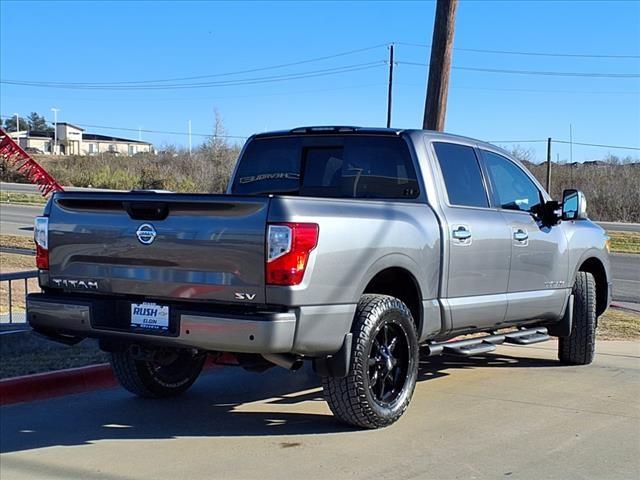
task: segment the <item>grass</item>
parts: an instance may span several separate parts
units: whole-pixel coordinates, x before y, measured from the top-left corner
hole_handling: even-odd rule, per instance
[[[47,199],[43,197],[39,194],[20,193],[1,191],[0,194],[0,203],[24,204],[27,205],[43,205],[46,203]]]
[[[607,233],[611,239],[611,251],[617,253],[631,253],[640,254],[640,232],[630,232],[608,231]]]
[[[30,236],[12,235],[0,234],[0,246],[4,247],[26,249],[35,250],[35,244],[33,238]]]
[[[101,351],[93,344],[85,345],[86,341],[72,347],[66,347],[47,350],[35,351],[8,355],[3,355],[2,363],[0,361],[0,379],[64,369],[104,363],[108,362],[108,354]],[[8,338],[12,335],[4,335]]]
[[[640,314],[626,310],[614,308],[609,308],[598,320],[597,338],[600,340],[635,340],[640,339]]]
[[[0,252],[0,273],[6,273],[29,270],[35,270],[35,258],[32,256],[12,254],[8,254]],[[11,293],[12,303],[12,312],[25,312],[25,285],[24,280],[16,280],[11,282],[12,289]],[[9,309],[9,286],[8,282],[0,282],[0,314],[8,313]],[[38,282],[36,278],[32,278],[27,281],[27,286],[28,292],[39,292]]]

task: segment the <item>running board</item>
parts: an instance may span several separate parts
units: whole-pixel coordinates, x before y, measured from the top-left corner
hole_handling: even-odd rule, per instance
[[[429,356],[447,354],[466,357],[483,354],[495,350],[497,345],[504,343],[520,345],[529,345],[542,342],[550,339],[546,327],[539,327],[535,328],[525,328],[515,331],[502,334],[492,334],[480,337],[462,340],[428,344],[424,346],[425,353]]]

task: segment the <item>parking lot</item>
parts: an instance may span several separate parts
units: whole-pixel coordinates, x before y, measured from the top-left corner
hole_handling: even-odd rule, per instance
[[[360,431],[335,423],[323,399],[317,378],[308,368],[294,374],[276,368],[261,376],[228,367],[203,375],[192,389],[182,398],[157,401],[136,399],[119,388],[3,408],[0,412],[1,441],[0,476],[4,479],[41,479],[238,478],[374,478],[379,479],[448,478],[555,478],[636,479],[640,470],[640,343],[612,341],[599,343],[597,360],[589,367],[564,367],[555,361],[555,345],[550,343],[529,347],[504,346],[482,358],[460,359],[452,357],[425,359],[414,399],[407,414],[397,425],[378,431]]]

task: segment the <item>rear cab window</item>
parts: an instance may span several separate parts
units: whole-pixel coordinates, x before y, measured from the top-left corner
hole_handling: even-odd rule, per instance
[[[420,195],[416,173],[407,143],[401,137],[376,135],[328,135],[324,136],[300,136],[257,138],[248,144],[238,166],[232,187],[232,193],[245,195],[284,194],[316,197],[394,199],[412,199]]]

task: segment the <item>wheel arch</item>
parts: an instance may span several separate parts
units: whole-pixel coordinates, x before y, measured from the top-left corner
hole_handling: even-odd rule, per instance
[[[404,267],[400,267],[391,266],[382,269],[371,277],[360,294],[376,294],[389,295],[400,299],[409,309],[411,313],[419,336],[423,323],[423,316],[422,293],[418,281],[413,273]]]
[[[580,271],[590,273],[593,275],[596,286],[596,314],[599,316],[605,311],[609,303],[609,281],[607,275],[607,271],[602,261],[595,256],[589,256],[583,259],[582,260],[576,272]]]

